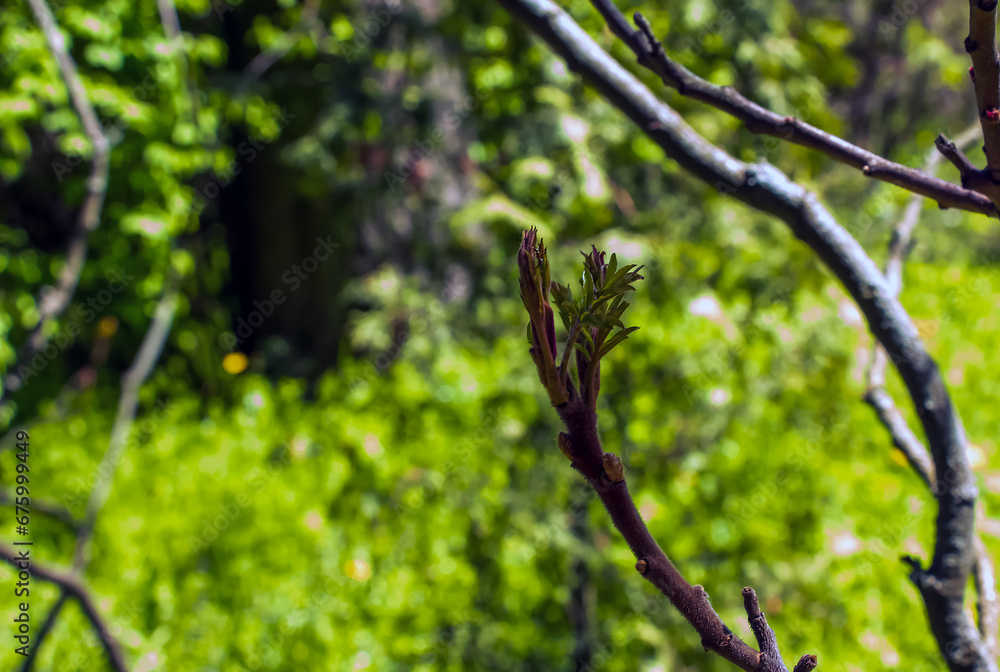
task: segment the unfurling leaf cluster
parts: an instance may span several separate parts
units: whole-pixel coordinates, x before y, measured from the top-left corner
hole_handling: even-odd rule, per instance
[[[600,384],[600,360],[639,327],[624,327],[621,317],[630,304],[624,298],[626,293],[635,290],[634,283],[642,278],[636,265],[632,264],[619,268],[616,255],[612,253],[609,264],[605,262],[606,254],[593,247],[589,254],[583,253],[584,259],[580,299],[575,299],[569,286],[550,281],[548,262],[544,247],[535,230],[525,231],[518,257],[522,300],[529,314],[528,339],[540,377],[554,404],[559,405],[578,392],[591,408],[595,408]],[[554,333],[554,320],[549,293],[568,333],[559,366],[554,365],[557,355]],[[570,352],[574,352],[577,376],[576,387],[570,377]]]

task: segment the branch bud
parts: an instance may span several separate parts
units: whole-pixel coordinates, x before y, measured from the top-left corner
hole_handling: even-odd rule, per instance
[[[564,432],[560,432],[557,437],[557,445],[563,454],[572,461],[574,458],[572,451],[572,446],[570,436]]]
[[[613,453],[609,452],[603,454],[603,467],[610,480],[617,483],[624,481],[624,467],[619,457]]]

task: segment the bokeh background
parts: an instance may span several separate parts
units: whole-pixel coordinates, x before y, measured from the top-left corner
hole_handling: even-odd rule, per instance
[[[95,486],[108,485],[83,577],[135,670],[217,671],[260,670],[727,670],[730,665],[703,651],[692,629],[635,573],[628,549],[553,442],[559,426],[527,354],[514,258],[522,229],[536,225],[550,246],[555,278],[572,281],[591,243],[645,269],[626,323],[642,327],[605,363],[599,414],[606,449],[622,454],[637,501],[653,533],[692,583],[704,584],[725,621],[747,639],[740,588],[754,585],[788,660],[813,652],[827,670],[943,669],[921,602],[898,556],[931,553],[935,504],[862,399],[871,339],[846,293],[782,224],[725,197],[685,173],[492,1],[66,0],[50,4],[111,146],[107,199],[71,306],[49,331],[56,348],[22,381],[13,363],[39,317],[41,288],[56,282],[84,193],[93,151],[27,0],[9,0],[0,13],[0,358],[6,367],[0,417],[2,486],[12,490],[15,428],[31,431],[32,501],[68,511],[70,518],[33,514],[34,558],[56,568],[73,563],[75,529]],[[967,8],[944,2],[681,1],[618,5],[645,13],[673,56],[697,74],[907,165],[922,166],[938,132],[957,135],[976,119],[966,53]],[[985,541],[996,553],[1000,458],[995,456],[1000,283],[996,221],[926,203],[901,296],[943,370],[966,427],[985,505]],[[576,19],[710,139],[741,158],[771,161],[814,190],[878,261],[910,195],[810,151],[752,135],[727,116],[662,88],[610,34],[587,1],[563,2]],[[177,290],[177,311],[161,355],[144,385],[113,476],[102,472],[123,381],[163,295]],[[108,670],[93,628],[71,600],[39,650],[35,670]],[[34,582],[31,611],[37,625],[58,597],[57,587]],[[4,634],[0,668],[22,664]],[[897,377],[888,386],[914,421]],[[2,539],[15,539],[10,515]]]

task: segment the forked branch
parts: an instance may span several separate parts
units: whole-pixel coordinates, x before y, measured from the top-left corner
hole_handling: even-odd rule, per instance
[[[627,305],[622,299],[639,277],[633,265],[618,269],[615,256],[605,265],[604,256],[595,249],[587,257],[580,303],[573,302],[570,288],[551,283],[545,249],[535,230],[525,233],[518,256],[523,301],[529,316],[529,340],[539,376],[567,430],[557,436],[558,447],[571,461],[571,466],[582,474],[603,502],[616,528],[620,531],[635,557],[637,571],[665,595],[696,630],[705,649],[713,651],[748,672],[787,672],[778,652],[775,636],[767,625],[752,589],[744,589],[745,604],[750,624],[762,650],[756,651],[733,634],[714,610],[704,589],[687,582],[651,535],[628,491],[623,465],[617,454],[603,452],[597,425],[596,398],[599,375],[596,370],[602,350],[599,343],[607,342],[607,350],[625,340],[630,331],[619,321]],[[549,371],[546,364],[557,359],[558,347],[540,334],[550,333],[547,328],[532,332],[530,327],[541,322],[552,312],[548,299],[550,288],[556,288],[552,295],[559,297],[557,306],[566,325],[576,325],[586,319],[587,333],[592,334],[591,347],[575,342],[577,330],[570,327],[564,353],[578,346],[577,377],[588,393],[580,393],[567,369]],[[816,663],[816,656],[805,656],[796,667],[797,672],[809,672]],[[615,327],[622,330],[608,339],[601,332]],[[558,388],[552,390],[546,381],[557,380]],[[548,351],[544,358],[536,353],[543,349]],[[569,366],[569,360],[563,357],[564,366]]]
[[[632,49],[641,65],[656,73],[666,85],[686,96],[706,103],[742,121],[751,132],[771,136],[821,152],[835,160],[861,170],[866,176],[885,181],[934,200],[943,208],[956,208],[997,217],[999,213],[990,198],[974,190],[972,185],[956,185],[931,174],[893,162],[793,117],[778,114],[750,100],[731,87],[715,85],[697,76],[669,57],[641,13],[634,16],[640,30],[633,29],[611,0],[592,0],[592,4],[604,17],[612,31]]]

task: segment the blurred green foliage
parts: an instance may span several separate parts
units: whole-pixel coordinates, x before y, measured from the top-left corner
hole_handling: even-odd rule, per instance
[[[53,334],[75,319],[81,330],[0,406],[0,423],[32,432],[33,497],[61,504],[80,517],[108,441],[120,386],[169,276],[178,277],[183,298],[168,345],[141,395],[139,414],[98,525],[86,580],[137,670],[576,670],[576,642],[568,613],[583,594],[593,670],[725,670],[729,664],[703,652],[692,630],[634,571],[628,549],[553,442],[559,427],[528,357],[514,259],[522,229],[537,225],[549,246],[554,280],[574,283],[591,243],[645,269],[627,323],[642,327],[604,363],[599,412],[605,447],[622,455],[637,502],[656,537],[692,583],[702,583],[729,627],[749,639],[739,589],[754,585],[788,659],[815,652],[826,670],[941,669],[919,597],[898,557],[931,553],[935,505],[861,399],[870,339],[847,295],[781,224],[737,204],[685,174],[493,2],[177,1],[182,35],[168,40],[157,4],[82,0],[52,5],[113,148],[108,198],[75,299]],[[920,166],[937,132],[956,133],[972,120],[961,15],[930,2],[898,22],[893,4],[683,0],[660,6],[619,2],[626,14],[641,8],[679,62],[704,77],[909,165]],[[0,359],[9,367],[39,315],[36,297],[62,270],[64,238],[83,195],[91,150],[26,0],[13,0],[0,15]],[[987,513],[1000,506],[1000,470],[991,429],[1000,388],[988,365],[1000,347],[998,241],[992,221],[926,205],[902,296],[944,372],[968,431]],[[807,150],[753,136],[732,119],[658,86],[583,0],[565,3],[580,23],[709,138],[744,159],[769,160],[817,192],[878,261],[908,195]],[[106,670],[102,651],[76,605],[68,607],[40,652],[38,670]],[[38,562],[70,564],[73,533],[59,522],[35,515],[32,525]],[[89,319],[82,310],[115,272],[135,278]],[[30,608],[37,625],[58,594],[53,585],[37,585]],[[304,259],[329,235],[337,250],[312,273]],[[3,645],[0,666],[13,670],[19,659]],[[897,378],[889,386],[914,422]],[[299,263],[305,270],[298,284],[283,279]],[[14,456],[4,450],[0,470],[10,475]],[[261,309],[277,289],[288,302]],[[586,525],[574,525],[574,507],[582,506]]]

